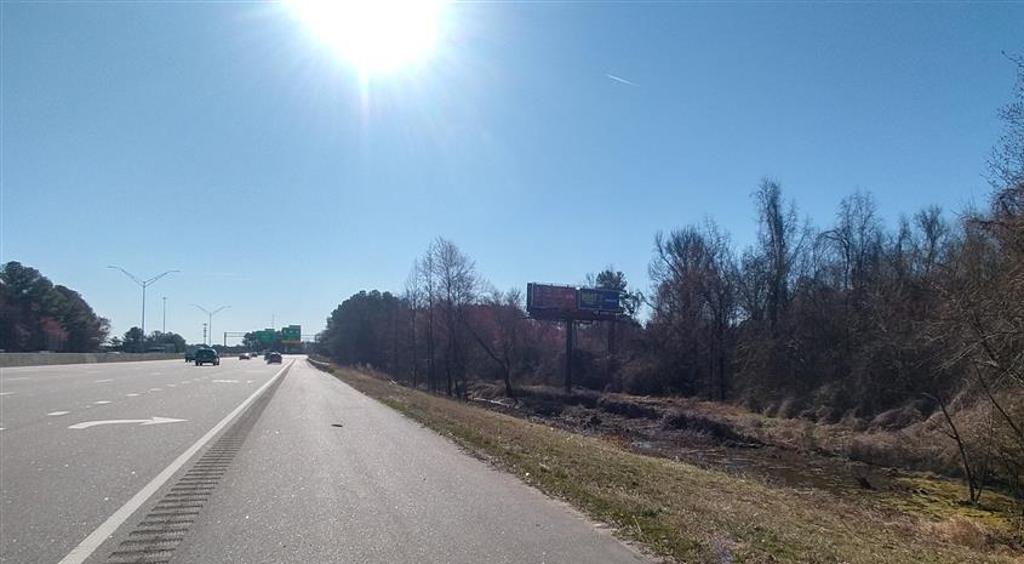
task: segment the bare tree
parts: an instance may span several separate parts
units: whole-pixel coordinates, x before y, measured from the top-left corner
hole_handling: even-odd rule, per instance
[[[407,305],[409,314],[409,329],[408,333],[410,341],[410,364],[412,387],[418,389],[419,381],[419,367],[418,330],[417,322],[419,310],[423,307],[424,297],[424,291],[421,285],[419,260],[415,260],[410,273],[406,280],[405,285],[404,299]]]
[[[432,271],[438,286],[441,311],[446,332],[446,348],[444,359],[446,378],[446,394],[453,395],[455,386],[459,387],[459,396],[465,396],[465,350],[463,332],[465,308],[472,303],[476,296],[478,280],[475,271],[475,264],[454,243],[443,238],[437,238],[431,248],[432,262]]]
[[[489,358],[500,367],[507,397],[515,398],[515,392],[512,381],[513,371],[518,361],[520,345],[520,329],[525,319],[525,313],[523,309],[521,292],[514,288],[503,293],[494,289],[482,302],[478,314],[471,320],[467,318],[467,327],[474,339]]]
[[[422,291],[426,309],[426,332],[427,378],[428,389],[433,392],[437,392],[436,355],[435,317],[435,312],[437,301],[437,285],[434,272],[435,268],[434,243],[432,244],[417,265],[418,284]]]
[[[1018,185],[1024,184],[1024,58],[1020,55],[1008,55],[1007,58],[1015,65],[1017,76],[1012,100],[998,112],[1004,124],[1004,132],[996,146],[992,150],[988,162],[990,182],[996,190]]]
[[[664,348],[689,375],[682,388],[696,387],[701,381],[705,382],[710,396],[724,397],[726,390],[726,373],[729,354],[728,336],[736,311],[735,273],[736,267],[727,237],[709,220],[703,228],[691,227],[671,232],[667,237],[659,233],[655,241],[655,257],[649,269],[655,288],[652,323],[656,330],[665,329]]]
[[[781,186],[774,180],[764,179],[755,194],[755,198],[759,221],[758,251],[762,258],[766,275],[765,310],[770,333],[774,334],[789,302],[789,284],[794,263],[804,243],[797,218],[795,204],[785,207],[782,199]]]

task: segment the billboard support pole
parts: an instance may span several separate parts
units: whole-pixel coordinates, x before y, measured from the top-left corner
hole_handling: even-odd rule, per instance
[[[574,347],[574,341],[575,323],[573,319],[567,317],[566,322],[566,354],[565,377],[565,389],[567,394],[571,394],[572,390],[573,357]]]

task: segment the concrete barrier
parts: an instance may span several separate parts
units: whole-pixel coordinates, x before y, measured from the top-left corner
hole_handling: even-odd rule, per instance
[[[0,353],[0,367],[34,366],[43,365],[78,364],[158,360],[183,359],[185,353],[42,353],[37,352],[33,353]]]

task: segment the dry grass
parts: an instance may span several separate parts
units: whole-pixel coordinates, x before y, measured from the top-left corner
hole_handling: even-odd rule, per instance
[[[987,536],[980,526],[968,518],[958,516],[936,523],[928,523],[925,528],[926,533],[933,535],[943,541],[980,550],[985,549],[987,542]]]
[[[897,509],[863,503],[822,492],[769,487],[759,482],[699,468],[684,463],[632,453],[608,441],[582,436],[448,399],[413,390],[349,370],[331,367],[334,374],[345,382],[457,442],[473,454],[490,461],[550,495],[566,500],[593,517],[616,527],[620,535],[643,544],[654,553],[681,562],[993,562],[1010,561],[1010,557],[979,551],[968,525],[930,525]]]

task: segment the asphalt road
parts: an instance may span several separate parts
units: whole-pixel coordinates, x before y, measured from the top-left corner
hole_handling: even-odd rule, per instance
[[[71,554],[71,561],[231,562],[638,562],[642,557],[569,508],[458,450],[452,443],[307,364],[300,358],[286,358],[285,367],[226,358],[220,367],[195,367],[180,361],[9,368],[0,375],[0,559],[4,562],[57,562]]]

